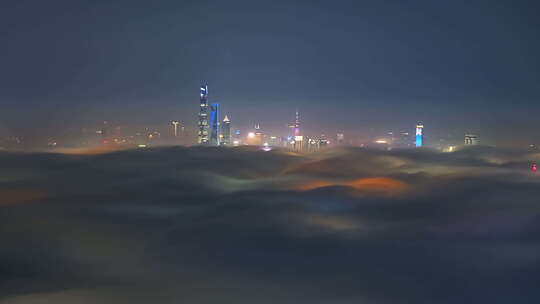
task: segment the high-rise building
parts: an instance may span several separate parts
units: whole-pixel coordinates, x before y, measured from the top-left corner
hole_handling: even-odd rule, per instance
[[[200,89],[200,105],[199,120],[198,127],[199,125],[198,136],[198,143],[206,146],[209,142],[209,118],[208,107],[209,109],[208,102],[208,84],[203,84]]]
[[[337,145],[344,145],[344,134],[342,133],[337,133],[337,138],[336,136],[337,141]]]
[[[300,134],[300,127],[299,112],[297,109],[295,115],[294,132],[294,136],[299,136]]]
[[[173,131],[174,137],[178,137],[178,128],[179,122],[177,121],[173,121],[171,122],[173,126]]]
[[[220,144],[226,146],[230,146],[231,144],[231,123],[227,115],[226,115],[224,119],[223,120],[221,135],[221,140]]]
[[[100,131],[102,143],[105,144],[107,144],[109,141],[109,135],[110,137],[109,130],[109,126],[107,121],[104,121],[102,127]]]
[[[234,133],[232,141],[233,145],[236,146],[240,145],[242,143],[241,136],[241,130],[238,130],[238,129],[234,131]]]
[[[253,132],[255,136],[253,139],[254,139],[253,144],[256,145],[260,146],[261,145],[264,143],[265,135],[261,129],[260,125],[258,122],[254,127],[254,132]]]
[[[424,128],[423,124],[419,123],[416,127],[416,139],[415,143],[416,147],[422,147],[423,145],[423,128]]]
[[[467,145],[477,145],[479,141],[477,136],[473,134],[466,134],[464,140],[464,144]]]
[[[319,139],[319,144],[320,148],[324,148],[329,146],[330,142],[326,136],[327,135],[322,134],[320,138]]]
[[[220,124],[219,117],[219,104],[217,103],[213,103],[215,104],[211,104],[210,109],[210,144],[216,146],[218,146],[220,143],[219,128]]]

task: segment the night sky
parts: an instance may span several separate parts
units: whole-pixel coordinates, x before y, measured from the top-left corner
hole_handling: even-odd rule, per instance
[[[211,101],[219,101],[238,128],[245,128],[258,122],[268,130],[283,130],[299,108],[305,129],[313,133],[343,131],[352,136],[361,135],[370,129],[411,131],[418,120],[426,124],[426,134],[439,135],[450,133],[477,132],[486,142],[501,144],[539,140],[538,130],[540,55],[538,4],[534,1],[412,1],[139,1],[135,0],[85,1],[75,0],[57,1],[3,0],[0,5],[2,47],[0,51],[0,130],[14,134],[22,129],[57,130],[61,128],[94,125],[104,120],[137,125],[166,123],[177,118],[194,128],[198,109],[198,87],[202,81],[209,81]]]

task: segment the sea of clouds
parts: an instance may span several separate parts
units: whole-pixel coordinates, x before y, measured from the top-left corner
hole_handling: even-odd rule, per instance
[[[194,147],[142,149],[93,155],[44,153],[0,153],[0,304],[147,303],[191,303],[195,304],[226,303],[348,303],[538,303],[540,298],[540,178],[529,170],[532,161],[540,161],[540,154],[483,147],[475,147],[450,153],[423,150],[379,151],[353,148],[332,150],[310,155],[298,155],[281,151],[265,152],[249,148],[227,149]]]

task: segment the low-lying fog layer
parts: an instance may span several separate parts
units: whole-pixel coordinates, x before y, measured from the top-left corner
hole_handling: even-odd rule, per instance
[[[0,153],[0,304],[67,303],[167,303],[269,303],[537,303],[540,299],[538,284],[540,276],[540,178],[529,170],[531,162],[540,160],[540,155],[478,147],[451,153],[417,150],[384,152],[355,149],[334,150],[314,155],[301,156],[278,151],[266,152],[246,149],[172,148],[126,151],[97,155],[32,154]]]

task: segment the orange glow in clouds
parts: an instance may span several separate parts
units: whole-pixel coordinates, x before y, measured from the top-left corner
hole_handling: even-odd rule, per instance
[[[347,182],[334,182],[322,180],[316,180],[305,183],[299,186],[298,190],[306,191],[324,187],[335,186],[344,186],[353,188],[357,190],[368,192],[384,194],[393,194],[401,192],[407,189],[408,185],[405,183],[395,179],[383,177],[371,177],[369,178],[363,178],[357,179]]]
[[[55,152],[64,154],[75,155],[94,155],[103,154],[121,151],[131,149],[133,149],[133,147],[127,146],[94,146],[96,147],[78,148],[72,148],[58,149],[53,152]]]
[[[47,197],[46,193],[44,191],[36,190],[25,190],[22,189],[18,190],[0,190],[0,206],[15,205],[15,204],[28,203],[38,201]]]
[[[353,187],[358,190],[374,192],[386,192],[393,193],[400,192],[406,190],[407,186],[405,183],[395,179],[382,177],[374,177],[370,178],[363,178],[354,180],[346,185]]]
[[[324,187],[335,186],[341,185],[337,183],[332,183],[327,181],[321,180],[315,180],[303,184],[298,187],[298,190],[306,191]]]

